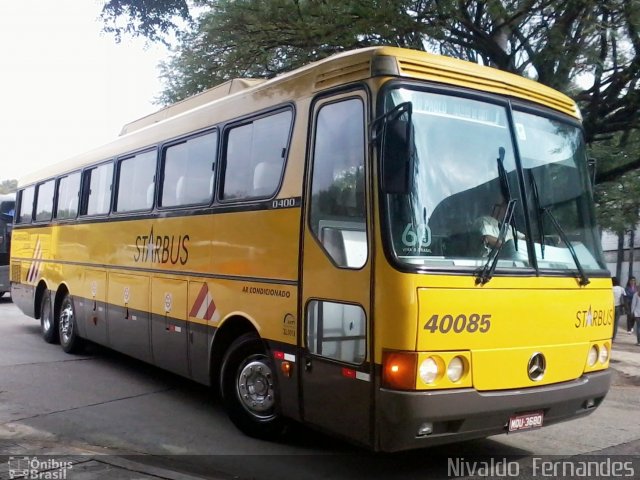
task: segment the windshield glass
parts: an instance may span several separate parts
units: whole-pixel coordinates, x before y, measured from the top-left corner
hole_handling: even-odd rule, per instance
[[[525,217],[506,105],[405,88],[396,88],[388,92],[385,98],[385,111],[404,102],[411,102],[414,152],[408,190],[404,193],[385,195],[386,221],[393,255],[399,262],[420,267],[448,267],[477,268],[485,265],[492,250],[500,247],[497,268],[522,269],[531,268],[531,260],[536,254],[542,268],[576,269],[575,262],[552,222],[551,217],[555,217],[571,239],[584,269],[600,268],[600,256],[594,223],[580,133],[577,128],[525,113],[516,112],[518,146],[526,157],[527,178],[532,177],[525,188],[530,207],[529,217],[533,225],[544,211],[535,207],[532,184],[536,184],[542,208],[548,208],[540,229],[536,223],[534,230],[535,254],[527,251]],[[498,237],[509,201],[515,201],[513,218],[501,241]]]
[[[598,269],[603,267],[599,235],[596,226],[587,168],[583,136],[577,127],[536,115],[515,111],[514,117],[516,136],[528,192],[533,237],[538,266],[543,269],[574,269],[575,265],[565,242],[571,243],[580,262],[585,269]],[[561,238],[564,231],[565,239]]]

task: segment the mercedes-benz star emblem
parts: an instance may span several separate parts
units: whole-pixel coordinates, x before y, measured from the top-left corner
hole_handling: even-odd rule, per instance
[[[528,374],[529,378],[533,381],[538,381],[542,379],[545,373],[546,367],[546,360],[543,354],[538,352],[533,354],[528,363]]]

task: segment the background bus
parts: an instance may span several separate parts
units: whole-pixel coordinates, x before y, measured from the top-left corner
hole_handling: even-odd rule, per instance
[[[43,338],[73,352],[87,339],[219,389],[232,421],[246,433],[264,438],[280,434],[287,418],[300,421],[374,449],[392,451],[539,427],[590,413],[601,403],[608,389],[613,310],[610,275],[604,267],[596,225],[579,112],[570,98],[529,80],[473,64],[420,52],[386,47],[349,51],[267,81],[235,80],[125,126],[116,141],[21,180],[11,260],[12,300],[26,313],[40,320]]]
[[[15,206],[15,194],[0,194],[0,297],[10,291],[9,268],[9,264],[11,240],[11,231],[13,222],[13,218]]]

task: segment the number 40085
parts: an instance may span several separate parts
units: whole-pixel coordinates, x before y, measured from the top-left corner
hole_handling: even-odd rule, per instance
[[[461,314],[455,316],[448,314],[442,316],[435,314],[428,319],[423,328],[432,333],[440,332],[441,333],[448,333],[451,331],[458,333],[466,332],[471,333],[484,333],[488,332],[491,326],[491,314],[478,314],[474,313],[469,315]]]

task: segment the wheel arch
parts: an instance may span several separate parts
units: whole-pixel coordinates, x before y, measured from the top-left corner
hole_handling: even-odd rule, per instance
[[[227,350],[234,340],[247,333],[255,333],[258,338],[260,338],[258,330],[254,324],[247,317],[240,315],[233,315],[225,320],[223,324],[217,329],[213,337],[212,342],[209,365],[209,370],[210,384],[216,392],[219,392],[219,387],[220,373],[222,365],[222,360]]]
[[[64,298],[69,292],[68,286],[64,283],[61,283],[56,291],[53,307],[55,318],[58,318],[60,311],[60,306]]]

